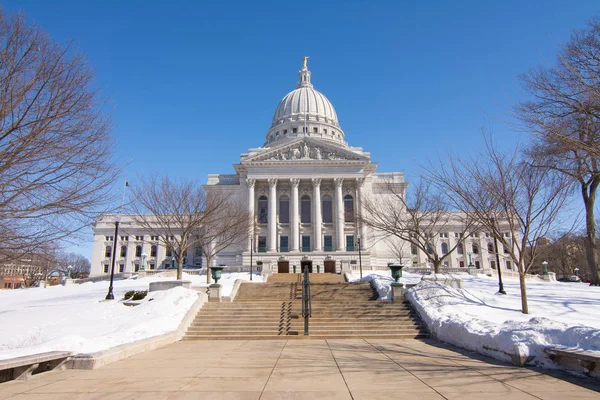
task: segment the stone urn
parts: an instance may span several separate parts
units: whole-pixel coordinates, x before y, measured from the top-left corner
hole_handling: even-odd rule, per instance
[[[227,267],[225,266],[214,266],[210,268],[211,270],[211,275],[216,284],[218,284],[218,280],[220,279],[222,275],[222,270]]]
[[[398,264],[392,263],[388,263],[388,268],[390,268],[392,274],[393,280],[394,278],[395,283],[398,283],[400,277],[401,279],[402,275],[402,268],[405,266]]]

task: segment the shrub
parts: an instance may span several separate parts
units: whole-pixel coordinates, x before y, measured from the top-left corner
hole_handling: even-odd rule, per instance
[[[127,292],[124,294],[124,299],[127,300],[128,300],[134,296],[135,292],[136,291],[132,290]]]
[[[132,299],[133,300],[140,300],[145,298],[147,294],[147,291],[137,291],[133,294]]]

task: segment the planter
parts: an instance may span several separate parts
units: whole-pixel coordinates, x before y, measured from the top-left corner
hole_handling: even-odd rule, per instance
[[[389,263],[388,262],[388,267],[391,270],[393,279],[394,279],[395,283],[398,283],[400,277],[401,278],[402,276],[402,269],[404,266],[399,264]]]
[[[222,275],[222,270],[227,267],[225,266],[212,266],[214,267],[210,267],[211,271],[211,275],[216,284],[217,284]]]

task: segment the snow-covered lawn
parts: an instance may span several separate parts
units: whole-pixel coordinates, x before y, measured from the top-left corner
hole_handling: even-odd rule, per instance
[[[477,277],[454,274],[464,280],[464,289],[454,289],[435,282],[422,282],[408,291],[407,296],[416,307],[434,335],[441,340],[500,359],[511,361],[510,355],[519,354],[530,358],[530,362],[547,367],[556,367],[542,352],[544,347],[556,346],[582,349],[600,352],[600,287],[591,287],[583,283],[570,283],[535,281],[527,281],[527,287],[530,315],[521,314],[519,280],[505,277],[504,284],[507,295],[496,294],[498,287],[498,279],[481,275]],[[383,271],[369,278],[365,276],[363,280],[373,279],[381,295],[386,295],[392,280],[389,272]],[[420,280],[420,276],[403,273],[403,283],[415,283]]]
[[[120,301],[126,291],[133,290],[147,290],[151,281],[172,280],[173,278],[153,276],[140,279],[133,278],[114,282],[114,301],[103,301],[107,294],[108,282],[86,283],[79,285],[73,285],[0,291],[0,359],[4,359],[42,352],[57,350],[87,353],[99,351],[123,344],[175,331],[186,314],[198,297],[198,292],[194,290],[179,288],[149,293],[139,306],[131,307],[126,306]],[[221,282],[226,296],[230,293],[236,279],[249,280],[249,273],[224,273]],[[206,286],[206,275],[185,275],[183,280],[192,280],[192,286]],[[262,281],[261,275],[253,275],[254,281]]]

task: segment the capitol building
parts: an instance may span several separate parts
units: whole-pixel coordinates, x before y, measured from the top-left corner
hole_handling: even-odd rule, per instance
[[[337,273],[358,269],[359,265],[366,269],[384,268],[389,262],[400,262],[407,266],[428,266],[428,255],[406,243],[392,243],[397,240],[375,231],[361,223],[362,204],[367,198],[387,196],[390,186],[403,195],[408,187],[402,172],[377,173],[377,163],[372,161],[370,153],[348,144],[334,107],[326,97],[314,88],[305,56],[296,88],[283,97],[275,111],[263,145],[241,154],[239,162],[233,165],[234,174],[210,174],[205,188],[209,196],[212,191],[226,191],[245,200],[253,221],[250,237],[242,244],[220,252],[213,262],[230,266],[248,266],[252,255],[254,265],[262,266],[263,270],[280,273],[299,272],[307,266],[311,272]],[[135,224],[132,217],[122,215],[118,241],[115,272],[137,272],[143,263],[146,269],[171,268],[173,264],[171,255],[156,236],[152,236]],[[463,268],[468,264],[468,253],[474,264],[485,273],[496,268],[496,259],[489,241],[489,235],[483,234],[472,237],[464,249],[450,255],[444,263],[444,267]],[[92,258],[92,275],[108,274],[112,255],[114,216],[99,217],[94,226],[94,246]],[[436,232],[441,253],[455,245],[462,228],[458,225],[454,231]],[[185,268],[206,267],[201,248],[193,248],[188,251]],[[511,263],[503,254],[500,263],[503,269],[511,269]]]

